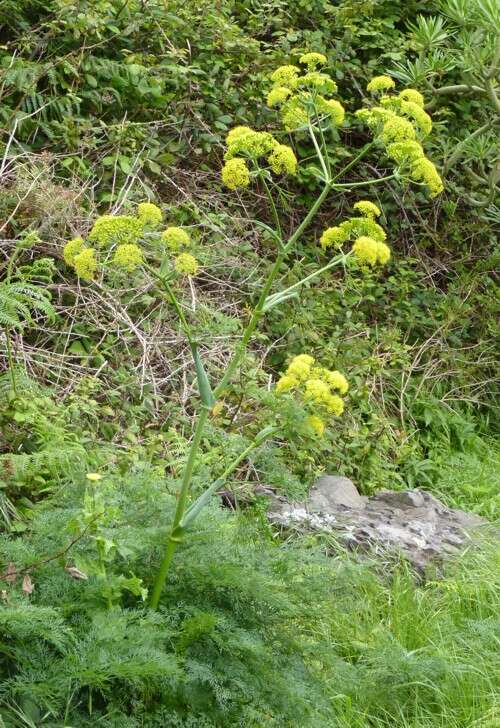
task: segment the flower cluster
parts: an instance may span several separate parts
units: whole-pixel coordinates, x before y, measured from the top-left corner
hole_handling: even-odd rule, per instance
[[[391,254],[390,248],[386,243],[386,234],[383,228],[376,222],[375,218],[381,215],[380,209],[372,201],[362,200],[354,203],[354,209],[362,215],[358,217],[352,217],[336,226],[328,228],[322,234],[320,242],[323,249],[334,247],[340,248],[343,244],[353,239],[352,252],[362,265],[374,266],[378,264],[383,265],[389,261]]]
[[[270,77],[273,84],[267,96],[267,104],[271,107],[281,106],[280,116],[286,129],[290,131],[307,125],[310,117],[318,113],[329,118],[334,124],[339,125],[343,123],[345,112],[343,107],[338,101],[325,97],[337,92],[337,85],[330,76],[317,70],[317,66],[326,64],[326,57],[318,53],[307,53],[300,57],[299,62],[307,67],[307,71],[301,75],[301,69],[296,66],[283,66],[277,69]]]
[[[163,214],[160,208],[156,204],[146,202],[138,204],[138,218],[144,226],[148,226],[155,228],[159,226],[163,220]]]
[[[182,253],[175,258],[174,263],[175,270],[179,273],[183,275],[194,276],[198,272],[199,266],[198,262],[195,257],[188,253]]]
[[[180,227],[172,226],[165,229],[161,234],[162,241],[171,252],[177,254],[174,260],[174,268],[176,272],[182,275],[195,276],[199,269],[199,264],[196,258],[186,250],[192,247],[192,240],[187,230]]]
[[[327,60],[323,54],[311,52],[302,55],[298,62],[306,67],[304,74],[298,66],[290,65],[282,66],[275,70],[271,76],[272,86],[267,96],[267,102],[270,107],[280,107],[280,115],[286,130],[291,131],[306,126],[312,118],[315,122],[318,114],[327,118],[334,124],[338,126],[344,122],[345,111],[341,103],[335,99],[328,98],[337,92],[337,85],[329,75],[318,70],[318,67],[325,65]]]
[[[276,174],[284,174],[295,175],[297,167],[297,161],[294,151],[289,145],[280,144],[269,132],[259,132],[245,126],[238,126],[230,130],[226,138],[227,148],[225,156],[225,163],[222,169],[221,175],[223,183],[230,189],[248,186],[250,182],[250,170],[247,162],[258,164],[260,159],[265,157],[271,170]]]
[[[63,251],[63,255],[65,263],[69,266],[74,266],[75,258],[86,247],[84,239],[81,237],[77,237],[67,242],[65,246]]]
[[[367,90],[370,92],[374,92],[390,90],[395,88],[395,84],[394,80],[390,77],[386,75],[381,75],[375,77],[371,79],[367,86]]]
[[[434,164],[426,157],[421,141],[432,131],[432,120],[424,108],[424,99],[421,93],[414,89],[408,88],[395,95],[383,94],[379,99],[379,105],[357,111],[356,116],[367,123],[377,139],[384,145],[388,155],[397,165],[400,173],[419,183],[426,185],[432,198],[443,191],[443,184]],[[392,90],[395,85],[393,79],[387,76],[378,76],[371,80],[366,88],[373,92]]]
[[[85,248],[74,257],[73,266],[78,277],[86,281],[93,281],[97,268],[97,263],[95,250],[92,248]]]
[[[307,67],[308,71],[315,71],[318,66],[324,66],[327,62],[327,58],[323,54],[315,52],[309,52],[304,54],[299,58],[299,62]]]
[[[135,244],[125,244],[117,246],[113,259],[113,263],[118,267],[130,272],[134,270],[144,262],[142,252],[139,246]]]
[[[184,248],[188,248],[191,243],[191,238],[188,232],[180,227],[172,226],[165,229],[161,234],[161,239],[171,252],[178,252]]]
[[[291,393],[299,395],[310,413],[306,421],[309,428],[314,434],[321,436],[325,428],[324,418],[332,415],[339,416],[344,412],[344,401],[340,395],[345,395],[349,388],[346,378],[339,371],[326,369],[316,364],[314,357],[306,354],[302,354],[293,358],[286,371],[276,383],[276,392],[280,394]]]
[[[194,257],[185,251],[191,244],[191,237],[187,231],[179,227],[168,227],[160,233],[157,229],[163,221],[163,213],[157,205],[147,202],[138,204],[136,216],[107,214],[97,218],[86,241],[81,237],[77,237],[67,242],[63,250],[64,261],[68,266],[73,267],[79,278],[88,281],[93,280],[100,265],[109,265],[130,273],[144,264],[144,252],[140,244],[141,240],[147,237],[157,242],[161,241],[172,253],[180,255],[173,260],[173,269],[184,275],[195,275],[199,267],[198,263]]]
[[[88,240],[99,248],[108,248],[113,245],[130,244],[137,244],[143,232],[144,224],[138,217],[123,215],[117,215],[107,214],[97,218],[88,236]]]

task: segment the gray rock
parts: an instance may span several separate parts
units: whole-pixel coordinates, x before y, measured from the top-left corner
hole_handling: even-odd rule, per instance
[[[326,475],[317,479],[312,488],[306,505],[308,510],[313,513],[327,511],[338,506],[343,506],[351,508],[364,508],[367,499],[361,496],[353,482],[347,477]]]
[[[304,531],[325,531],[332,534],[349,548],[370,551],[380,557],[401,554],[422,574],[431,563],[439,563],[470,544],[474,530],[486,523],[483,519],[474,514],[448,508],[431,494],[421,490],[399,491],[382,491],[369,498],[360,495],[352,481],[344,477],[327,475],[318,479],[311,490],[310,497],[303,503],[290,503],[282,498],[274,497],[268,517],[273,523],[284,528],[292,528]]]
[[[405,491],[390,491],[382,490],[375,497],[380,501],[388,503],[396,507],[422,507],[425,501],[422,493],[417,490]]]

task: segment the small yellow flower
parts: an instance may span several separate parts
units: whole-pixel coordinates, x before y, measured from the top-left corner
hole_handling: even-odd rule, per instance
[[[338,226],[327,228],[323,233],[320,239],[321,248],[325,249],[332,246],[339,247],[349,239],[349,233],[346,226],[342,224]]]
[[[331,393],[330,394],[330,389],[327,383],[320,379],[310,379],[305,382],[304,398],[307,400],[312,400],[318,403],[326,402]]]
[[[190,276],[195,276],[199,269],[199,265],[197,260],[193,256],[188,253],[183,253],[175,258],[174,265],[175,269],[178,273]]]
[[[423,95],[418,91],[412,88],[408,88],[400,92],[398,96],[401,99],[405,101],[410,101],[414,103],[423,108],[425,103]]]
[[[102,480],[102,475],[98,473],[92,472],[94,473],[87,473],[86,476],[87,480],[94,482],[96,482]]]
[[[443,182],[434,164],[428,158],[423,158],[415,161],[412,166],[411,177],[414,181],[422,182],[428,186],[430,197],[434,197],[442,192],[444,188]]]
[[[163,220],[163,214],[161,210],[157,205],[147,202],[138,204],[138,219],[145,225],[149,225],[156,228]]]
[[[395,142],[404,142],[415,139],[416,133],[414,128],[410,121],[398,116],[393,116],[387,120],[384,124],[381,135],[381,138],[385,145]]]
[[[142,252],[139,246],[132,244],[126,244],[117,246],[114,256],[113,263],[117,266],[123,268],[128,271],[131,272],[141,265],[144,262]]]
[[[299,62],[304,65],[306,65],[309,71],[314,71],[318,66],[322,66],[326,64],[327,60],[326,56],[320,53],[314,52],[310,52],[303,55],[299,58]]]
[[[306,74],[298,79],[297,87],[302,88],[309,88],[318,90],[326,94],[334,94],[338,89],[337,84],[326,74],[315,71]]]
[[[300,382],[305,380],[309,377],[312,365],[314,364],[314,358],[309,355],[304,354],[294,357],[292,360],[285,373],[295,378]]]
[[[189,247],[191,240],[189,233],[181,227],[172,226],[165,229],[161,234],[161,239],[172,252],[177,252],[183,248]]]
[[[330,394],[325,403],[327,411],[336,416],[340,416],[344,411],[344,402],[340,396],[334,394]]]
[[[337,389],[342,395],[346,394],[349,388],[349,385],[344,375],[340,372],[336,370],[332,371],[326,370],[324,377],[326,381],[332,389]]]
[[[293,131],[307,125],[309,120],[309,116],[307,111],[304,107],[303,100],[298,96],[292,96],[283,106],[280,114],[284,126],[287,131]]]
[[[377,242],[377,262],[384,266],[391,258],[391,251],[388,245],[381,242]]]
[[[325,429],[325,425],[322,419],[316,415],[312,415],[306,418],[306,425],[313,431],[315,435],[319,437],[323,436]]]
[[[387,90],[395,88],[395,84],[394,80],[390,77],[386,75],[375,76],[367,85],[367,90],[371,92],[374,91]]]
[[[253,159],[257,159],[269,153],[277,142],[270,133],[249,129],[245,133],[241,132],[235,138],[228,134],[228,138],[232,140],[228,145],[224,160],[228,161],[238,156],[247,156]]]
[[[403,142],[396,142],[388,145],[387,150],[388,155],[398,164],[412,162],[425,157],[425,154],[422,146],[419,142],[410,140]]]
[[[421,106],[414,102],[410,101],[402,101],[400,107],[400,111],[414,121],[417,125],[422,135],[426,136],[432,131],[432,120],[430,116]]]
[[[97,261],[95,257],[95,250],[92,248],[86,248],[74,257],[74,268],[78,277],[88,281],[93,281],[97,268]]]
[[[276,393],[288,392],[299,384],[299,380],[295,377],[289,374],[285,374],[277,381],[276,386]]]
[[[211,413],[213,417],[217,417],[221,414],[224,409],[224,403],[221,401],[217,401],[212,408]]]
[[[138,218],[124,215],[114,215],[108,214],[97,218],[90,232],[88,237],[90,241],[95,243],[99,247],[106,247],[110,245],[127,244],[132,244],[137,243],[141,236],[143,231],[143,224]]]
[[[372,238],[367,236],[360,236],[353,245],[352,249],[360,263],[372,266],[376,266],[378,255],[378,242]]]
[[[338,101],[334,99],[327,99],[319,98],[317,102],[320,112],[328,115],[333,123],[339,126],[343,123],[345,116],[345,110],[342,104]]]
[[[267,105],[272,108],[276,106],[279,106],[284,103],[291,93],[290,89],[283,86],[277,86],[270,90],[267,96]]]
[[[242,137],[250,133],[250,135],[254,131],[248,126],[239,125],[230,129],[226,136],[226,145],[230,146]]]
[[[285,65],[276,69],[271,76],[271,79],[275,85],[282,86],[292,89],[296,88],[298,76],[301,70],[297,67],[292,65]]]
[[[82,237],[76,237],[65,244],[63,251],[63,255],[65,263],[70,266],[74,266],[74,262],[75,256],[79,254],[83,250],[85,246],[85,242]]]
[[[355,203],[353,208],[358,211],[364,216],[372,219],[381,215],[381,211],[376,204],[370,201],[363,200]]]
[[[268,157],[268,161],[272,170],[276,174],[284,174],[295,175],[297,170],[297,159],[294,152],[290,146],[281,144],[276,144]]]
[[[221,177],[223,182],[229,189],[233,190],[239,187],[247,187],[250,183],[250,174],[247,166],[244,160],[240,158],[234,158],[227,161],[224,165],[221,172]]]
[[[355,242],[352,248],[353,251],[360,263],[374,267],[378,263],[383,264],[387,263],[391,256],[390,248],[383,242],[374,239],[368,236],[360,236]]]

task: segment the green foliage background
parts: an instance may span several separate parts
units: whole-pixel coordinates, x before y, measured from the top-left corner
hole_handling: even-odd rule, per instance
[[[9,305],[5,264],[26,230],[38,233],[39,241],[23,249],[18,263],[28,267],[45,255],[58,259],[49,289],[56,318],[13,334],[19,369],[16,397],[7,373],[1,377],[0,514],[3,525],[1,570],[10,562],[31,569],[36,591],[26,596],[19,576],[0,610],[0,714],[6,726],[371,726],[493,728],[498,718],[495,706],[495,549],[452,568],[444,580],[416,586],[403,565],[389,579],[370,565],[353,564],[343,553],[327,560],[333,544],[309,541],[278,546],[261,517],[266,504],[254,494],[258,484],[300,499],[319,472],[342,472],[368,494],[381,487],[430,489],[450,505],[474,510],[493,520],[498,514],[497,386],[497,226],[499,221],[494,143],[498,120],[482,95],[433,95],[428,87],[478,83],[476,69],[464,68],[469,35],[445,11],[454,4],[420,0],[300,0],[140,1],[4,0],[0,4],[0,307],[3,324]],[[433,160],[443,169],[459,143],[489,123],[447,175],[446,193],[430,203],[418,191],[378,188],[394,259],[384,272],[360,277],[343,270],[301,291],[300,298],[269,314],[222,411],[208,428],[197,472],[197,488],[216,476],[263,424],[267,380],[282,371],[290,355],[310,351],[346,373],[352,385],[345,418],[315,451],[295,440],[266,448],[227,485],[243,510],[234,518],[214,507],[199,538],[179,555],[171,588],[159,615],[147,614],[122,580],[140,578],[150,587],[163,534],[157,522],[167,523],[190,438],[195,395],[184,375],[185,347],[168,313],[147,290],[128,290],[118,279],[97,297],[75,284],[61,260],[62,242],[87,230],[96,212],[150,198],[161,201],[170,223],[192,226],[207,271],[198,288],[199,334],[214,372],[246,315],[237,301],[256,293],[272,241],[255,234],[250,221],[263,211],[258,194],[231,198],[218,182],[225,132],[238,123],[269,129],[276,122],[262,100],[269,71],[307,48],[326,53],[348,111],[358,107],[371,76],[386,72],[418,86],[433,107]],[[38,563],[67,546],[84,494],[84,473],[101,469],[109,477],[107,539],[114,544],[108,567],[116,594],[112,612],[103,617],[103,586],[95,573],[85,583],[68,575],[64,558]],[[318,265],[318,233],[358,197],[332,200],[305,239],[284,284],[292,284]],[[290,220],[315,196],[314,180],[305,176],[287,190]],[[476,17],[472,47],[482,47],[478,66],[489,69],[495,51]],[[348,162],[349,142],[363,140],[361,128],[342,129],[335,155]],[[83,571],[92,564],[92,540],[83,538],[71,554]],[[417,15],[444,19],[430,30],[438,55],[423,43]],[[469,3],[492,14],[488,27],[495,28],[495,0]],[[384,172],[375,156],[367,159],[363,175]],[[0,340],[0,366],[7,371],[7,351]],[[157,341],[146,362],[142,342]]]

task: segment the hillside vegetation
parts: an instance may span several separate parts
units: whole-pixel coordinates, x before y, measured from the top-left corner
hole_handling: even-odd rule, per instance
[[[347,553],[327,535],[278,534],[266,520],[269,491],[300,501],[321,473],[348,475],[365,496],[384,488],[429,490],[450,507],[470,510],[495,523],[499,510],[497,237],[499,228],[500,6],[497,0],[183,0],[0,0],[0,726],[244,728],[492,728],[498,724],[498,548],[488,540],[420,580],[403,561],[391,568]]]

